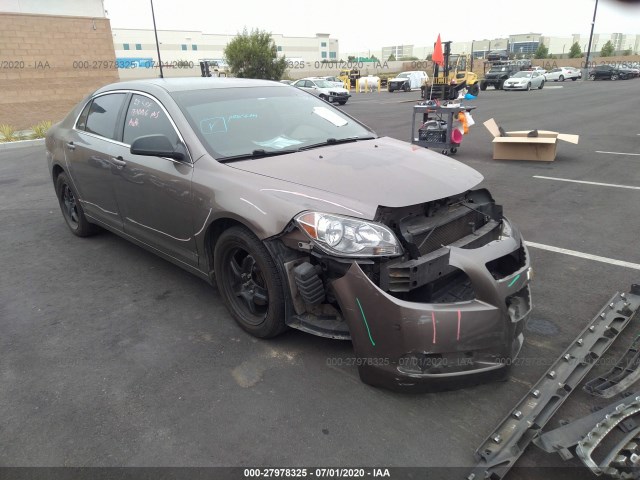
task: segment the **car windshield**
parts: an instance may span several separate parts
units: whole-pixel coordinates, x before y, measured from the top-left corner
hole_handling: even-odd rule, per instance
[[[502,72],[507,71],[507,67],[506,66],[503,66],[499,67],[492,67],[490,70],[490,72]]]
[[[256,153],[256,156],[286,152],[348,140],[355,140],[375,137],[375,133],[322,100],[301,90],[277,84],[273,86],[234,88],[216,88],[175,92],[171,94],[184,114],[191,127],[210,154],[217,160]]]
[[[522,71],[520,72],[519,72],[514,75],[513,74],[513,78],[528,78],[532,76],[532,72],[528,72]]]

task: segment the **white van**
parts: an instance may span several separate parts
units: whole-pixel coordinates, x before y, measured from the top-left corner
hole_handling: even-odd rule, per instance
[[[406,92],[413,90],[419,89],[428,82],[428,74],[424,71],[407,71],[399,74],[394,78],[388,80],[387,85],[388,91],[392,92],[396,90],[402,90]]]

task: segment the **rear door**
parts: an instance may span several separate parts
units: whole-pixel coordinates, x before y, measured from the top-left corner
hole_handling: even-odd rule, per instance
[[[87,215],[117,230],[122,230],[122,221],[115,196],[114,181],[117,168],[113,159],[117,145],[116,138],[116,128],[127,93],[118,92],[102,94],[93,98],[83,110],[70,134],[65,145],[66,158],[74,185],[79,195],[83,209]]]
[[[122,165],[116,177],[115,186],[116,195],[126,233],[176,259],[193,266],[198,264],[192,219],[192,206],[191,183],[193,168],[190,157],[180,161],[162,157],[137,155],[130,153],[130,146],[137,137],[155,134],[164,134],[174,146],[183,141],[168,113],[157,99],[146,94],[134,93],[131,97],[124,115],[122,143],[118,145],[116,158]]]

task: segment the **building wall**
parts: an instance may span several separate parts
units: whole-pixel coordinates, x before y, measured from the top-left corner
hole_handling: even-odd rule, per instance
[[[211,34],[195,31],[158,30],[158,39],[160,46],[160,52],[163,64],[171,64],[181,61],[193,62],[197,68],[200,59],[223,59],[225,46],[236,36],[232,35]],[[319,33],[314,37],[289,37],[279,34],[271,34],[278,50],[278,54],[308,62],[339,60],[339,41],[324,33]],[[143,29],[113,29],[113,44],[117,59],[151,59],[155,64],[158,60],[154,34],[153,30]],[[121,69],[120,74],[122,79],[140,77],[141,73]],[[168,72],[168,76],[181,76],[182,72],[172,68]]]
[[[85,96],[101,86],[119,79],[117,70],[109,19],[96,17],[81,17],[0,12],[0,43],[2,47],[3,61],[12,62],[4,64],[0,72],[0,124],[8,123],[19,129],[26,129],[44,120],[56,122],[62,119],[75,104]],[[31,3],[21,0],[20,5]]]

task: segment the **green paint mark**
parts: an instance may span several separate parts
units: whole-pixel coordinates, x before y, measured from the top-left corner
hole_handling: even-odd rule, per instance
[[[366,319],[363,309],[360,302],[358,298],[356,296],[356,302],[357,302],[361,312],[369,337],[370,341],[374,347],[376,345],[372,337],[369,326]]]
[[[520,277],[521,274],[519,274],[509,283],[508,287],[510,287],[514,285]]]

